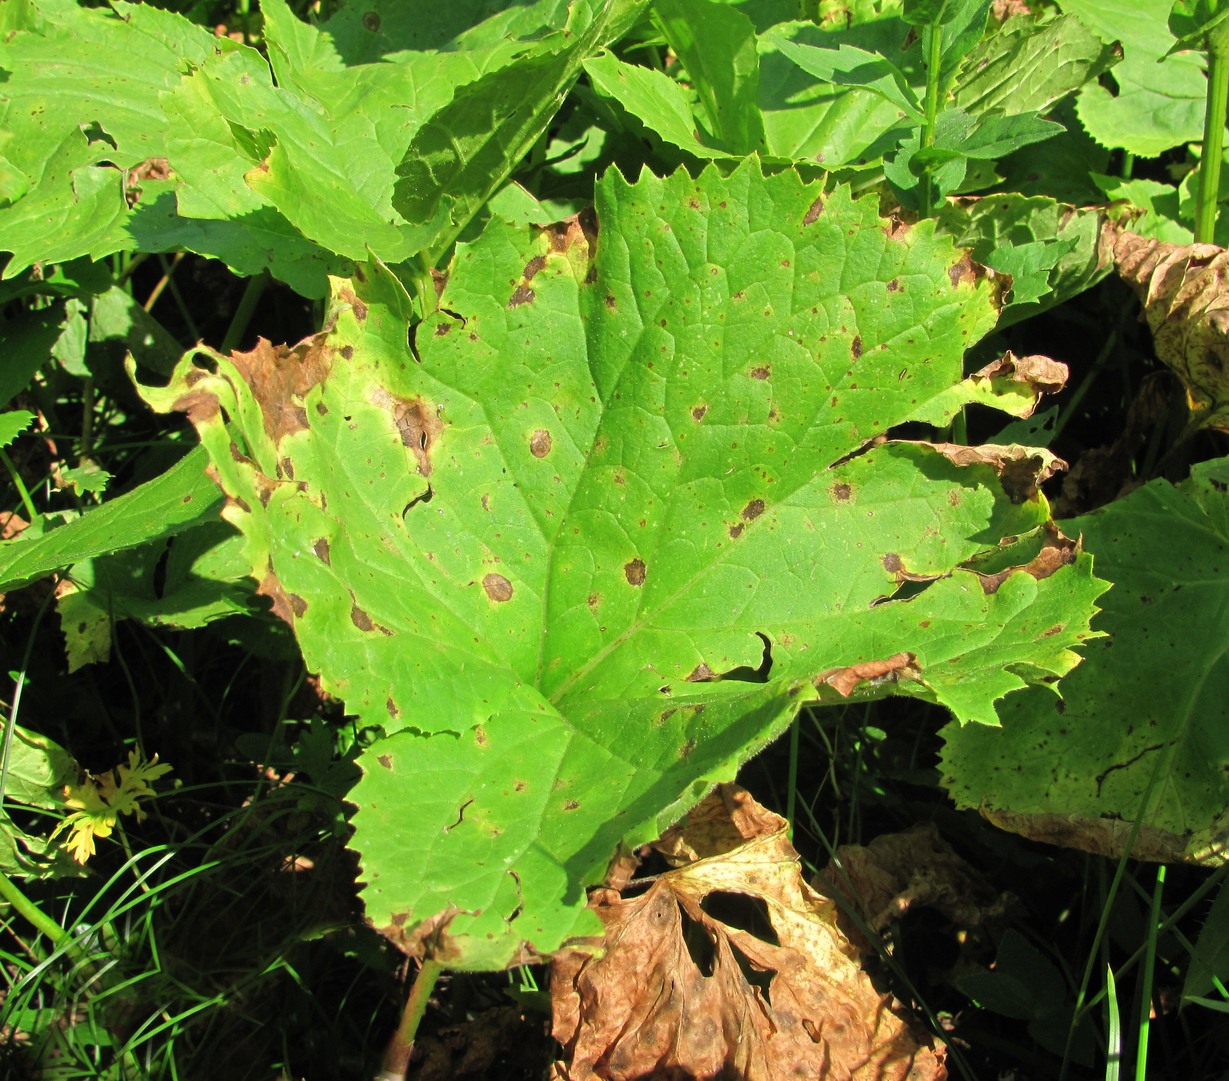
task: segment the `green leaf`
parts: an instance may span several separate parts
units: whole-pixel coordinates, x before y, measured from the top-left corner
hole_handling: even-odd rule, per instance
[[[1010,19],[997,33],[987,34],[971,53],[955,91],[955,105],[970,114],[1036,112],[1045,113],[1067,95],[1094,81],[1121,57],[1112,44],[1105,43],[1073,16],[1065,15],[1047,22],[1026,17]]]
[[[492,194],[499,189],[546,128],[581,71],[584,61],[621,37],[647,0],[589,0],[573,5],[567,27],[533,45],[514,63],[493,71],[465,87],[416,131],[399,165],[391,204],[411,226],[412,246],[433,266]]]
[[[1003,703],[1001,730],[950,726],[943,730],[945,783],[959,805],[977,807],[995,823],[1030,837],[1117,857],[1138,817],[1143,821],[1134,855],[1144,859],[1223,862],[1229,837],[1229,784],[1223,766],[1229,755],[1222,718],[1229,680],[1223,645],[1229,635],[1229,498],[1229,465],[1223,459],[1194,467],[1191,480],[1176,488],[1160,479],[1093,513],[1063,524],[1094,553],[1098,571],[1116,583],[1104,599],[1098,627],[1110,636],[1091,644],[1085,662],[1062,683],[1061,696],[1034,688]]]
[[[1079,295],[1112,271],[1112,260],[1103,236],[1104,214],[1097,210],[1079,209],[1045,197],[1024,197],[1011,192],[982,198],[952,201],[938,211],[937,220],[959,245],[970,249],[975,259],[997,271],[1013,275],[1012,294],[1000,317],[1000,326],[1010,325]]]
[[[0,413],[0,448],[6,447],[23,432],[28,428],[35,418],[34,414],[26,410],[13,410],[6,412]]]
[[[1064,11],[1077,17],[1107,45],[1120,40],[1124,59],[1109,72],[1116,86],[1116,94],[1098,84],[1089,84],[1078,94],[1077,105],[1079,118],[1090,135],[1108,149],[1122,149],[1142,157],[1154,157],[1175,146],[1201,139],[1207,87],[1199,57],[1190,54],[1172,56],[1159,63],[1174,42],[1166,24],[1171,0],[1065,0]]]
[[[608,52],[585,61],[584,67],[593,89],[625,110],[661,139],[701,160],[736,157],[725,150],[704,144],[688,94],[679,83],[657,70],[627,63]]]
[[[1189,48],[1202,46],[1205,40],[1214,37],[1223,38],[1229,16],[1229,6],[1222,0],[1174,0],[1168,19],[1168,28],[1177,40],[1175,47]]]
[[[810,23],[792,23],[774,28],[773,36],[760,39],[760,100],[767,153],[774,157],[819,163],[829,169],[881,156],[885,149],[895,149],[897,139],[891,134],[902,129],[901,112],[892,95],[884,96],[874,90],[827,81],[820,82],[777,49],[775,42],[783,37],[796,44],[829,49],[845,36],[832,31],[821,31]],[[858,36],[867,50],[899,50],[903,34],[890,31],[904,28],[897,24],[871,27],[876,33],[863,32]],[[899,72],[907,87],[908,72]],[[917,104],[909,90],[911,108]]]
[[[1172,185],[1145,179],[1126,179],[1094,172],[1090,176],[1108,201],[1124,201],[1144,212],[1130,222],[1132,231],[1172,244],[1187,245],[1193,243],[1193,217],[1186,218],[1181,214],[1179,190]]]
[[[923,115],[921,105],[900,69],[885,57],[848,45],[843,45],[838,49],[826,49],[789,40],[779,29],[765,35],[764,41],[803,70],[825,82],[840,86],[864,88],[877,94],[900,109],[906,117],[920,121]]]
[[[1044,456],[1019,448],[956,448],[876,438],[925,413],[962,375],[962,353],[995,323],[995,291],[929,222],[895,227],[879,217],[877,199],[805,184],[792,172],[765,178],[753,160],[724,178],[717,170],[627,182],[612,169],[597,186],[597,245],[590,217],[539,230],[492,220],[478,241],[458,248],[437,310],[416,329],[416,355],[405,342],[410,300],[388,270],[371,263],[352,281],[337,281],[330,330],[296,346],[211,358],[211,372],[186,358],[169,388],[146,392],[153,405],[169,409],[191,385],[194,419],[229,498],[225,516],[243,531],[252,573],[297,634],[308,663],[361,721],[386,733],[361,758],[364,776],[351,794],[369,918],[394,940],[461,968],[495,968],[598,929],[584,896],[620,843],[644,843],[786,726],[801,702],[906,693],[951,706],[962,720],[994,722],[997,698],[1069,670],[1099,590],[1086,558],[1045,538],[1048,508],[1035,489]],[[1064,552],[1049,575],[1033,557]]]
[[[745,154],[764,149],[764,130],[758,105],[759,85],[759,65],[754,28],[747,17],[727,4],[713,0],[658,0],[653,6],[654,18],[696,88],[707,118],[707,127],[719,145],[735,154]]]
[[[216,488],[205,475],[205,453],[197,447],[161,475],[66,524],[32,536],[32,529],[16,539],[0,542],[0,588],[10,589],[98,555],[139,545],[154,538],[173,536],[205,518],[216,517],[221,501]]]
[[[1204,921],[1203,926],[1191,952],[1190,959],[1182,989],[1182,1001],[1185,1003],[1213,993],[1216,980],[1223,986],[1229,985],[1229,887],[1223,879]]]

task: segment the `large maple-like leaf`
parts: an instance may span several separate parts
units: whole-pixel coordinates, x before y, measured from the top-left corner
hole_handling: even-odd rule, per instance
[[[883,438],[909,419],[943,424],[959,406],[963,351],[994,325],[997,297],[974,265],[926,222],[912,228],[880,219],[875,201],[760,172],[754,161],[733,172],[628,181],[612,171],[597,186],[596,215],[542,230],[492,222],[477,242],[459,247],[438,305],[408,344],[409,301],[395,277],[373,261],[352,281],[337,281],[329,330],[294,347],[185,359],[171,385],[150,400],[190,410],[229,498],[225,516],[243,530],[254,575],[296,632],[308,663],[362,723],[384,731],[364,755],[354,820],[369,917],[408,950],[429,949],[451,966],[498,967],[595,928],[584,897],[619,843],[648,841],[779,731],[805,700],[907,693],[949,705],[961,719],[993,723],[999,696],[1069,670],[1101,587],[1078,548],[1043,530],[1050,516],[1035,481],[1054,461],[1027,448],[959,448]]]
[[[625,900],[614,890],[598,890],[591,901],[605,928],[601,954],[571,952],[558,959],[552,971],[554,1033],[569,1057],[557,1073],[568,1081],[631,1081],[638,1078],[740,1078],[746,1081],[783,1081],[788,1078],[823,1077],[862,1081],[933,1081],[947,1076],[942,1055],[918,1039],[861,969],[857,951],[837,926],[837,905],[804,883],[785,820],[759,806],[746,792],[730,784],[706,799],[668,840],[688,854],[680,867],[658,877],[643,895]],[[750,928],[711,915],[723,902]]]

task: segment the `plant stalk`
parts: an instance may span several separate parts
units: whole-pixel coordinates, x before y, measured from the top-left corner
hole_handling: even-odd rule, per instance
[[[385,1052],[381,1070],[375,1081],[404,1081],[413,1049],[416,1033],[435,985],[443,969],[442,964],[429,956],[424,961],[408,996],[400,1024],[390,1040]]]
[[[1214,33],[1208,37],[1208,84],[1203,139],[1199,172],[1195,231],[1194,238],[1197,243],[1213,243],[1214,239],[1227,110],[1229,103],[1229,49],[1217,39],[1225,36]]]
[[[923,125],[920,142],[923,149],[933,147],[939,107],[942,48],[942,26],[936,22],[929,27],[926,63],[926,88]],[[924,168],[921,180],[921,213],[928,214],[932,209],[932,188],[929,164]]]

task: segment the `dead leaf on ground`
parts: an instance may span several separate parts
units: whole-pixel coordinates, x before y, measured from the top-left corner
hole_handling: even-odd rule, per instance
[[[758,806],[746,791],[729,784],[708,798],[662,844],[675,860],[698,858],[660,876],[644,895],[626,900],[613,890],[597,890],[589,901],[607,928],[602,956],[569,952],[556,960],[552,975],[554,1033],[569,1057],[556,1065],[556,1077],[567,1081],[736,1078],[752,1081],[823,1077],[832,1081],[922,1081],[945,1078],[944,1050],[932,1048],[892,1011],[890,997],[877,992],[859,965],[858,952],[837,927],[837,906],[804,883],[784,820]]]
[[[1005,917],[1009,898],[999,894],[946,843],[932,823],[924,823],[903,832],[882,835],[865,846],[851,844],[838,847],[833,862],[816,882],[826,892],[839,897],[875,931],[880,933],[913,908],[926,907],[935,909],[966,931]]]
[[[1185,385],[1195,425],[1229,431],[1229,287],[1229,253],[1213,244],[1174,245],[1123,230],[1115,236],[1114,255],[1119,275],[1131,286],[1144,306],[1144,316],[1152,332],[1157,357],[1179,375]]]

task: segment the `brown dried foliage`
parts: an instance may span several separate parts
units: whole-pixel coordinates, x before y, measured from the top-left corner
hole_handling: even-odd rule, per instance
[[[920,1041],[860,968],[857,951],[837,927],[836,905],[803,882],[784,820],[758,806],[745,791],[729,784],[711,796],[659,845],[680,866],[658,877],[642,896],[625,899],[611,889],[597,891],[589,901],[607,928],[600,955],[578,951],[560,956],[553,969],[554,1033],[568,1054],[554,1075],[567,1081],[736,1078],[752,1081],[823,1077],[832,1081],[917,1081],[945,1078],[944,1053]],[[705,911],[705,900],[733,894],[767,915],[759,934],[725,923]]]

